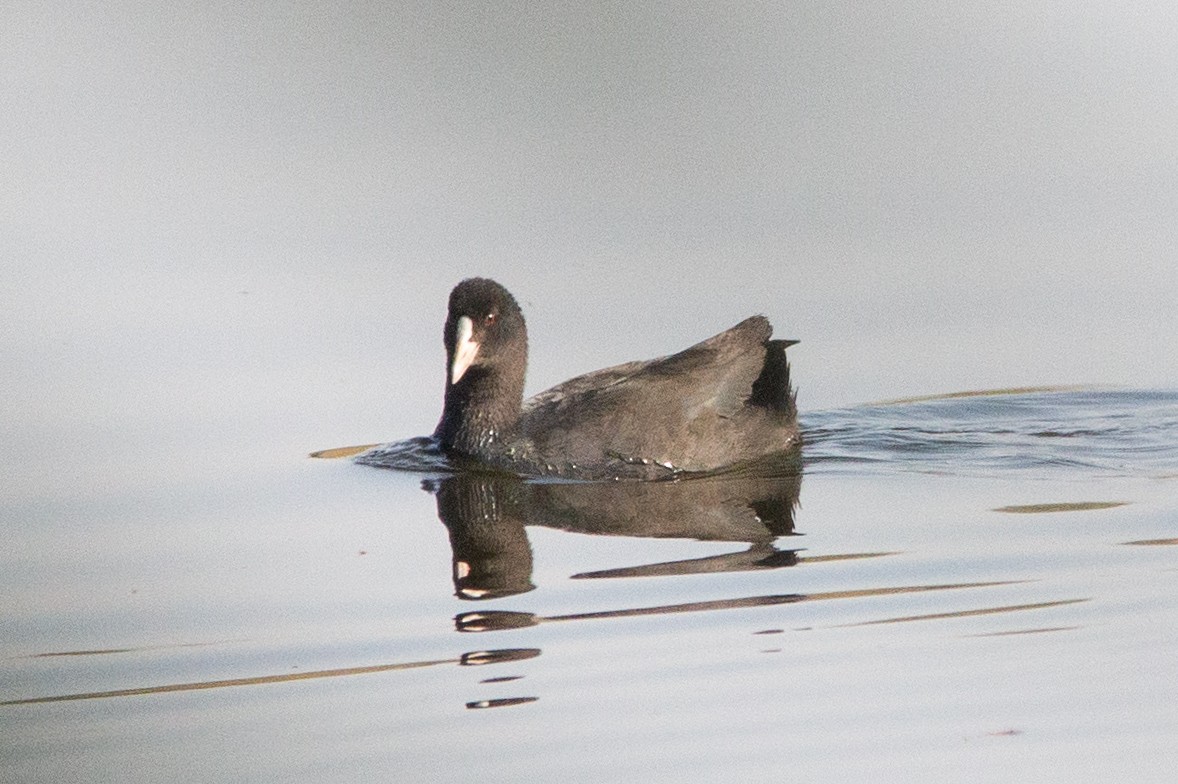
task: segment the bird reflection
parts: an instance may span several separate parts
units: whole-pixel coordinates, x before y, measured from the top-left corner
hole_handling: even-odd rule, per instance
[[[482,600],[524,593],[536,588],[531,581],[533,558],[525,526],[542,526],[580,533],[749,543],[748,550],[691,560],[631,566],[572,575],[580,579],[629,576],[671,575],[778,568],[797,563],[795,550],[779,550],[774,544],[776,538],[794,533],[794,510],[797,504],[801,477],[795,470],[775,475],[744,474],[667,482],[559,483],[529,481],[508,474],[466,473],[426,481],[422,487],[435,493],[439,517],[448,530],[453,555],[451,571],[457,597],[470,600]]]
[[[534,589],[531,578],[533,560],[524,525],[527,485],[516,477],[472,474],[453,476],[424,483],[425,489],[435,491],[439,517],[448,530],[452,553],[452,575],[457,597],[465,599],[488,599],[523,593]]]

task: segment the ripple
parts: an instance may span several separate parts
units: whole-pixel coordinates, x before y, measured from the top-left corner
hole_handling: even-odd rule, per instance
[[[367,449],[355,457],[355,462],[376,467],[424,473],[452,473],[456,468],[448,459],[437,440],[432,437],[422,436],[380,445]]]
[[[802,416],[804,466],[807,472],[918,472],[957,475],[1078,475],[1172,477],[1178,474],[1178,391],[1146,390],[1098,390],[1067,388],[1028,388],[990,392],[972,391],[878,403],[842,409],[812,412]],[[388,443],[325,449],[310,454],[317,458],[352,458],[363,465],[422,473],[449,474],[463,469],[447,459],[435,438],[424,436]]]
[[[1178,392],[1150,390],[1068,390],[992,394],[964,393],[812,413],[803,417],[804,461],[808,471],[916,471],[966,475],[1026,474],[1035,475],[1170,476],[1178,469]]]

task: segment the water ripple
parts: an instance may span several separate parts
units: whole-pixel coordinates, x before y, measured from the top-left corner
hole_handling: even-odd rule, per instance
[[[803,417],[804,457],[808,472],[883,470],[975,475],[1015,472],[1027,474],[1064,473],[1111,476],[1173,476],[1178,470],[1178,392],[1174,391],[1070,391],[979,394],[880,404],[813,413]]]
[[[1069,389],[962,393],[807,413],[802,416],[804,465],[807,472],[920,472],[937,474],[990,476],[1012,472],[1028,475],[1128,476],[1178,478],[1178,391],[1144,390],[1083,390]],[[385,444],[324,450],[312,454],[316,457],[354,457],[357,462],[380,467],[445,475],[461,468],[448,460],[433,437],[421,437]]]

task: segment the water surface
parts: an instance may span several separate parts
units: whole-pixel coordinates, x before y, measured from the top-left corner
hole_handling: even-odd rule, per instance
[[[788,773],[824,781],[863,777],[900,765],[914,781],[1104,778],[1163,781],[1170,773],[1178,711],[1176,602],[1178,598],[1178,393],[1083,390],[952,397],[812,412],[803,416],[807,437],[804,475],[638,484],[555,484],[391,470],[295,455],[250,479],[253,489],[220,506],[190,503],[198,487],[126,492],[107,501],[25,510],[37,523],[4,562],[5,632],[0,647],[6,769],[13,781],[384,779],[430,781],[765,779]]]
[[[1177,766],[1175,404],[1178,265],[1174,4],[903,5],[707,4],[373,4],[6,3],[0,15],[0,293],[0,782],[141,781],[1170,781]],[[529,323],[529,394],[588,370],[674,352],[759,312],[799,345],[789,351],[809,441],[802,478],[604,491],[448,480],[444,465],[404,473],[306,456],[312,451],[431,433],[440,409],[444,364],[440,334],[450,287],[471,274],[497,278],[520,300]],[[1022,387],[1018,395],[964,395],[991,387]]]

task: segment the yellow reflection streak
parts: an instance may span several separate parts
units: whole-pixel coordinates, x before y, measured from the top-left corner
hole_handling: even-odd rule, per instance
[[[943,619],[968,617],[1049,608],[1085,602],[1091,600],[1086,598],[1037,603],[1014,605],[949,612],[898,617],[838,625],[831,628],[840,628]]]
[[[1030,394],[1087,391],[1094,387],[1079,385],[1063,385],[1061,386],[1035,386],[1015,387],[987,390],[974,390],[918,396],[904,398],[883,400],[867,405],[897,405],[967,398]]]
[[[767,595],[732,599],[706,601],[649,607],[542,617],[535,620],[547,622],[627,617],[743,608],[812,601],[894,595],[969,588],[1002,586],[1015,584],[1026,581],[994,581],[956,584],[946,584],[863,589],[804,594]]]
[[[1054,627],[1045,627],[993,632],[973,634],[964,636],[971,637],[991,637],[1014,636],[1037,634],[1064,631],[1074,631],[1083,627],[1077,626],[1056,626]]]
[[[37,704],[116,697],[137,696],[243,686],[267,684],[403,670],[447,664],[459,663],[460,659],[436,660],[378,665],[283,674],[156,686],[23,699],[0,702],[0,706]]]
[[[309,457],[321,459],[336,459],[350,457],[369,450],[380,444],[369,444],[367,445],[349,446],[320,450],[310,453]]]
[[[990,510],[996,512],[1026,514],[1101,510],[1115,508],[1128,505],[1127,501],[1098,501],[1094,502],[1067,502],[1014,505],[1009,505]]]

